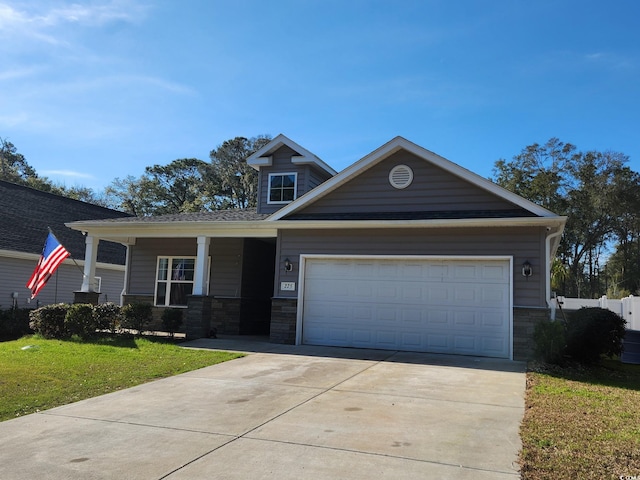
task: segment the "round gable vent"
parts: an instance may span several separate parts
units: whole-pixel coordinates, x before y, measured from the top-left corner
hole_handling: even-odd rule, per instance
[[[413,177],[413,171],[409,166],[405,165],[397,165],[390,171],[389,176],[389,181],[392,186],[397,189],[403,189],[407,187],[412,183]]]

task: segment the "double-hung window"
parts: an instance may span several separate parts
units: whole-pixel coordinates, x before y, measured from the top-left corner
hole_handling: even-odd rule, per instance
[[[155,297],[155,305],[160,306],[187,306],[187,296],[193,293],[195,265],[196,257],[158,257],[157,266]]]
[[[273,204],[284,203],[288,203],[296,199],[297,173],[275,173],[273,174],[269,174],[269,192],[268,203]]]

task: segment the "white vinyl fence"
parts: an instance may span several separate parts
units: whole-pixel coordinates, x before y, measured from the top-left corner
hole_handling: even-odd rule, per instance
[[[620,299],[609,299],[605,296],[597,299],[568,298],[560,296],[555,299],[559,302],[563,310],[577,310],[583,307],[598,307],[611,310],[625,319],[627,323],[626,328],[630,330],[635,330],[640,331],[640,297],[631,296]]]

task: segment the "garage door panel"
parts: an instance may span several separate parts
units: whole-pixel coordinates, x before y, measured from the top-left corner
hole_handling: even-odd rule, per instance
[[[302,343],[462,354],[508,357],[510,348],[510,262],[506,260],[372,259],[309,259],[305,262],[302,319]]]

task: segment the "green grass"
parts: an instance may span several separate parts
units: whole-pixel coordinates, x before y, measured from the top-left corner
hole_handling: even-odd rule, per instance
[[[520,460],[522,480],[537,480],[567,478],[594,479],[613,479],[636,476],[640,479],[640,366],[622,364],[616,361],[606,361],[601,365],[588,368],[575,366],[562,368],[536,364],[527,374],[526,408],[521,433],[523,447]]]
[[[48,340],[35,336],[29,336],[18,340],[0,343],[0,422],[9,419],[137,385],[145,382],[178,374],[236,358],[243,355],[234,353],[184,349],[166,340],[145,338],[103,337],[92,342]]]

